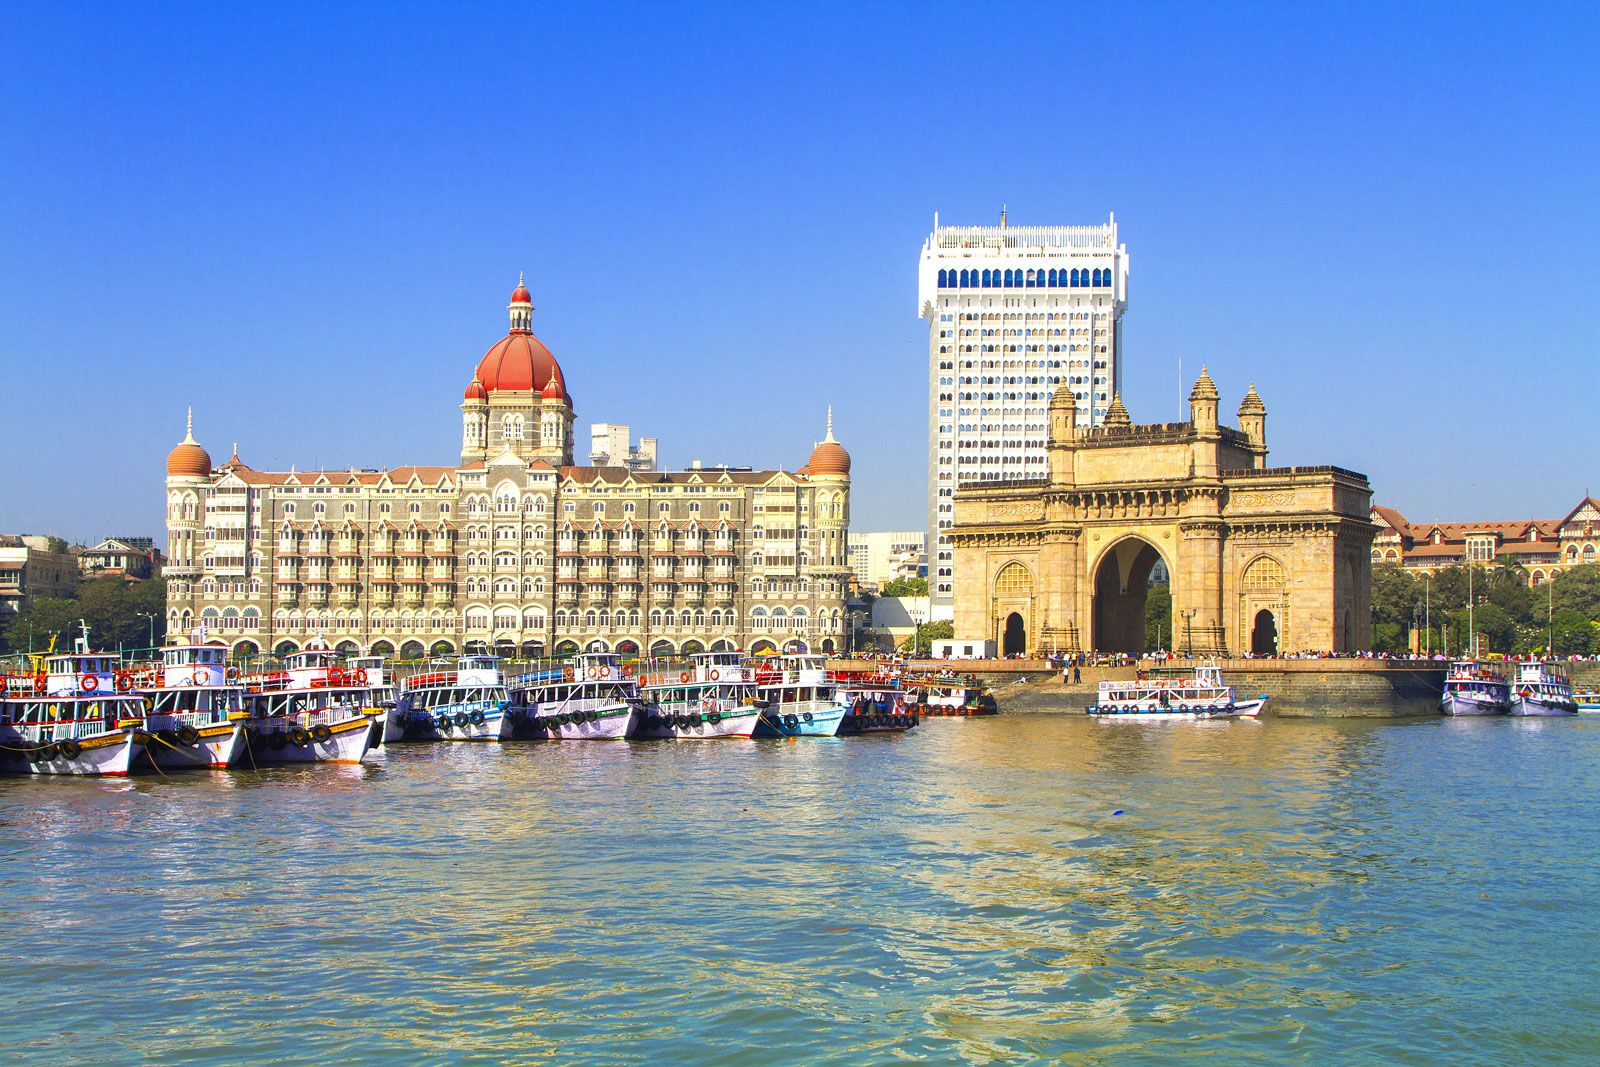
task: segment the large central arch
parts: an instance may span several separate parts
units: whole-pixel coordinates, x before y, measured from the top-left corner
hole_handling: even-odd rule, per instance
[[[1151,574],[1158,563],[1166,564],[1155,545],[1141,537],[1129,536],[1119,541],[1106,550],[1095,569],[1092,581],[1093,612],[1093,649],[1097,651],[1138,655],[1146,651],[1145,610]],[[1171,634],[1170,620],[1166,631]]]

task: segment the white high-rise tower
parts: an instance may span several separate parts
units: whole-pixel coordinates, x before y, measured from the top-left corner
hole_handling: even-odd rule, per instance
[[[956,487],[963,482],[1046,477],[1047,405],[1057,385],[1066,383],[1077,396],[1079,425],[1100,425],[1122,383],[1122,319],[1127,303],[1128,253],[1118,240],[1114,213],[1103,226],[1009,227],[1003,210],[998,226],[940,226],[938,220],[923,247],[919,268],[919,312],[929,323],[929,576],[935,616],[948,617],[953,603],[952,551],[948,538]]]

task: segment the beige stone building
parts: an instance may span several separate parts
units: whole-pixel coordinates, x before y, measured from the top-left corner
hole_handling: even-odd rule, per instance
[[[1191,393],[1189,422],[1134,426],[1118,397],[1101,427],[1081,427],[1071,392],[1059,390],[1049,407],[1047,478],[963,484],[955,496],[956,639],[996,641],[1002,652],[1144,651],[1144,606],[1150,575],[1159,562],[1170,577],[1173,608],[1171,647],[1180,652],[1352,651],[1366,648],[1370,639],[1371,492],[1365,476],[1335,467],[1267,468],[1265,408],[1252,386],[1239,408],[1237,429],[1219,425],[1219,392],[1204,370]]]
[[[723,648],[830,651],[844,647],[850,457],[829,432],[797,471],[709,468],[666,473],[572,464],[574,405],[561,366],[531,331],[532,299],[520,282],[509,305],[511,328],[480,360],[460,406],[464,428],[459,463],[363,470],[263,472],[234,457],[217,468],[190,432],[167,459],[169,629],[183,633],[201,622],[240,653],[291,651],[320,635],[341,648],[413,657],[482,647],[527,657],[605,648],[629,655],[672,655]]]
[[[1530,587],[1537,587],[1566,570],[1600,561],[1600,501],[1586,495],[1564,518],[1499,521],[1412,522],[1393,507],[1373,506],[1371,518],[1378,531],[1372,549],[1373,561],[1391,562],[1417,573],[1435,573],[1445,568],[1466,565],[1498,566],[1508,562],[1520,567]]]

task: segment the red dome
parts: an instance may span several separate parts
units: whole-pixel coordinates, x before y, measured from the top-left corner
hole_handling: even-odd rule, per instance
[[[526,288],[524,284],[519,280],[519,284],[513,292],[511,299],[511,303],[526,303],[531,304],[531,294]]]
[[[466,388],[464,395],[464,399],[482,401],[487,399],[487,394],[485,388],[475,377]]]
[[[194,439],[192,431],[192,408],[187,421],[185,438],[170,451],[167,461],[167,472],[170,477],[208,477],[212,471],[212,461],[206,450]]]
[[[547,347],[529,332],[514,330],[488,350],[478,365],[474,379],[489,393],[498,390],[541,391],[554,375],[561,379],[559,369],[554,357]]]
[[[816,446],[806,465],[808,475],[849,475],[851,468],[851,460],[847,451],[835,441],[828,440]]]

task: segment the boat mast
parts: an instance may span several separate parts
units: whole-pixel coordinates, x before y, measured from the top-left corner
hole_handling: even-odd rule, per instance
[[[1468,561],[1469,583],[1467,608],[1468,612],[1469,634],[1469,657],[1475,660],[1478,658],[1478,640],[1475,628],[1474,617],[1473,576],[1474,569],[1469,552]]]

